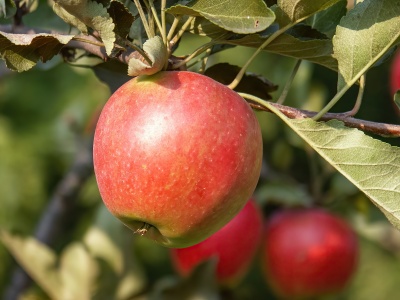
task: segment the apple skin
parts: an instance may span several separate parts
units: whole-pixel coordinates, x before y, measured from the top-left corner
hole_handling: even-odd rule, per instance
[[[129,81],[119,88],[110,98],[102,110],[95,132],[93,152],[95,174],[101,196],[106,207],[118,218],[135,232],[145,236],[164,246],[177,248],[191,246],[205,239],[226,224],[240,211],[252,194],[257,184],[261,168],[262,154],[262,140],[260,128],[254,113],[248,103],[235,92],[210,78],[193,72],[181,71],[164,71],[151,76],[140,76]]]
[[[205,240],[197,244],[190,247],[170,250],[173,265],[175,269],[180,275],[185,276],[189,275],[197,265],[213,257],[217,257],[216,274],[216,278],[219,284],[226,286],[233,286],[237,284],[247,272],[254,257],[262,238],[263,222],[260,210],[254,201],[250,200],[240,212],[228,223],[218,231]]]
[[[400,51],[397,51],[395,54],[393,59],[391,63],[390,76],[390,87],[391,95],[394,95],[400,88]]]
[[[358,256],[358,240],[355,234],[345,221],[321,209],[314,208],[311,209],[283,210],[272,216],[266,224],[263,254],[264,262],[263,262],[267,280],[273,291],[285,299],[307,299],[341,291],[349,281],[357,268]]]

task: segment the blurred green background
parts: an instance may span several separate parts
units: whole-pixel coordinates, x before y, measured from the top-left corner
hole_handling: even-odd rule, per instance
[[[29,72],[18,74],[5,71],[2,65],[0,69],[0,228],[23,235],[31,235],[57,185],[70,167],[82,139],[90,137],[90,125],[110,94],[107,86],[99,81],[90,69],[74,67],[56,60],[44,65],[39,65]],[[268,113],[256,112],[263,130],[265,166],[255,195],[266,216],[279,206],[318,203],[348,219],[359,233],[361,249],[359,270],[348,289],[341,294],[326,299],[379,300],[400,300],[400,255],[399,232],[393,230],[381,213],[349,182],[329,166],[276,118]],[[305,109],[318,110],[335,94],[336,73],[306,62],[302,62],[285,104]],[[143,239],[127,235],[125,239],[134,239],[134,244],[128,247],[136,265],[133,269],[139,282],[137,292],[148,291],[152,288],[161,289],[169,279],[176,277],[169,261],[168,250]],[[356,117],[380,122],[399,123],[399,116],[395,110],[388,86],[390,59],[369,72],[363,105]],[[71,242],[81,240],[90,226],[99,220],[98,214],[105,214],[97,189],[95,180],[93,176],[85,183],[76,199],[79,213],[70,216],[69,230],[57,238],[54,249],[59,253]],[[280,87],[272,94],[273,98],[277,99],[295,64],[294,59],[263,53],[251,66],[249,71],[262,75]],[[251,271],[245,279],[231,294],[231,299],[274,299],[263,277],[258,256]],[[254,50],[243,48],[235,48],[220,53],[209,59],[209,65],[221,62],[242,65]],[[10,281],[16,263],[0,243],[0,291],[4,292]],[[352,88],[332,111],[351,110],[358,88]],[[202,40],[188,36],[180,46],[176,54],[186,54],[201,44]],[[113,222],[112,217],[104,216],[102,223]],[[107,276],[101,275],[101,284],[107,285]],[[387,139],[392,145],[399,145],[399,140]]]

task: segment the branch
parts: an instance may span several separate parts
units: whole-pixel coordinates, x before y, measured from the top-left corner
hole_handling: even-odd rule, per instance
[[[90,135],[85,136],[80,144],[73,163],[68,171],[59,183],[52,195],[35,231],[34,235],[38,240],[47,245],[51,246],[68,232],[71,230],[71,217],[77,214],[80,209],[78,205],[78,195],[82,187],[87,180],[93,173],[92,147],[93,143],[93,133],[88,134]],[[10,284],[7,290],[3,296],[5,300],[17,300],[21,295],[32,283],[31,279],[22,268],[17,267],[12,275]]]
[[[359,119],[354,118],[349,116],[345,113],[327,113],[318,120],[325,121],[335,119],[343,122],[346,126],[359,129],[368,132],[382,136],[389,137],[400,137],[400,125],[381,123]],[[298,109],[291,107],[282,105],[275,103],[269,103],[278,109],[285,115],[289,118],[294,119],[310,118],[316,115],[318,113],[310,111]],[[249,102],[251,106],[257,109],[265,111],[270,111],[262,106],[253,102]]]

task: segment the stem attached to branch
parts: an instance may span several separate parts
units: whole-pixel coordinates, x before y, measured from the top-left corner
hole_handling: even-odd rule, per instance
[[[183,60],[173,65],[172,64],[172,69],[178,69],[184,65],[197,56],[211,48],[211,47],[215,45],[215,41],[212,41],[208,43],[203,45],[197,49]]]
[[[150,28],[149,24],[147,20],[144,12],[143,9],[142,5],[141,5],[139,0],[133,0],[137,8],[143,25],[145,30],[148,37],[149,38],[155,37],[154,36],[154,34]]]
[[[400,137],[400,125],[391,124],[374,122],[355,118],[349,117],[342,113],[326,113],[319,119],[322,121],[326,121],[334,119],[341,121],[348,127],[355,128],[378,135],[386,137]],[[310,118],[314,117],[318,113],[310,111],[297,109],[292,107],[286,106],[271,102],[263,100],[255,96],[243,93],[239,93],[242,97],[251,101],[250,104],[253,108],[265,111],[272,112],[267,106],[272,106],[274,110],[278,110],[282,113],[287,117],[291,119],[299,119]]]

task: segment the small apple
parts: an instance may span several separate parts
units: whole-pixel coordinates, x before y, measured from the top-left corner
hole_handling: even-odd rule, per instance
[[[320,296],[341,291],[350,280],[357,266],[358,256],[358,242],[357,237],[345,221],[321,209],[308,209],[286,210],[277,213],[267,221],[265,235],[265,246],[263,251],[264,263],[267,280],[274,291],[284,299],[300,299]]]
[[[102,199],[110,212],[133,230],[165,246],[177,248],[191,246],[205,239],[226,224],[240,211],[254,191],[260,174],[262,157],[262,141],[260,128],[254,113],[248,103],[235,92],[210,78],[193,72],[181,71],[164,71],[151,76],[139,76],[127,82],[112,95],[102,110],[95,132],[93,152],[95,174]]]
[[[205,261],[213,257],[217,257],[216,274],[216,278],[221,285],[232,286],[239,282],[241,278],[245,275],[253,259],[262,237],[262,216],[259,209],[253,200],[250,200],[240,212],[228,223],[218,231],[205,240],[197,244],[187,248],[175,249],[170,249],[173,266],[182,276],[186,276],[191,273],[196,266]]]

